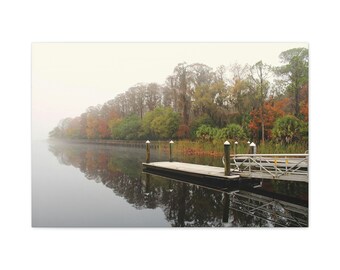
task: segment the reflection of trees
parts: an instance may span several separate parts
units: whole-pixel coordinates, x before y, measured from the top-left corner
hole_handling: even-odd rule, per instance
[[[128,203],[139,209],[149,208],[153,209],[158,207],[162,209],[167,219],[172,226],[189,226],[193,227],[212,226],[222,226],[228,222],[234,226],[270,226],[271,224],[254,216],[230,208],[236,204],[232,196],[217,190],[216,191],[174,180],[166,179],[145,173],[141,174],[141,165],[145,157],[144,151],[140,149],[130,149],[115,147],[109,147],[93,145],[69,144],[60,144],[56,143],[50,145],[49,149],[57,158],[61,164],[70,165],[80,169],[87,179],[100,183],[111,189],[118,196],[124,197]]]

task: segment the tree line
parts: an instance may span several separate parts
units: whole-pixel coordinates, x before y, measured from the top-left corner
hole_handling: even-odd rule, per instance
[[[162,85],[155,83],[138,83],[102,105],[92,106],[78,117],[63,119],[48,135],[53,138],[104,139],[118,139],[122,140],[143,139],[188,139],[208,141],[215,139],[249,139],[257,142],[274,141],[285,143],[290,143],[295,141],[308,140],[308,48],[295,48],[283,52],[278,56],[281,61],[282,65],[276,67],[270,66],[260,61],[252,65],[241,65],[236,63],[227,68],[222,65],[214,69],[204,64],[198,63],[190,64],[180,63],[175,67],[173,72]]]

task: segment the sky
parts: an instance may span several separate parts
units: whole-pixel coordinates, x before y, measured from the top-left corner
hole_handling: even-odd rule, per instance
[[[202,63],[214,68],[223,65],[227,67],[235,63],[252,65],[261,60],[267,64],[275,66],[280,65],[279,53],[289,49],[299,47],[308,47],[308,43],[32,43],[32,140],[48,139],[48,133],[63,119],[67,117],[75,117],[86,111],[87,107],[103,104],[107,101],[114,98],[117,94],[125,92],[130,87],[138,83],[149,83],[153,82],[163,84],[167,76],[171,75],[175,66],[179,63],[186,62],[187,64]]]

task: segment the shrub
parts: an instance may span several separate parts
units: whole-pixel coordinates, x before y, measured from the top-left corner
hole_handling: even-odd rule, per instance
[[[298,141],[301,137],[304,127],[301,120],[300,120],[294,116],[290,115],[286,115],[286,116],[279,118],[275,121],[274,126],[272,130],[273,138],[278,142],[286,144],[289,144],[293,142]]]
[[[226,139],[235,140],[235,141],[243,139],[246,137],[245,133],[243,129],[240,125],[236,124],[229,124],[227,127],[220,129],[217,136],[219,140],[220,139],[224,140]]]
[[[218,129],[212,127],[207,125],[200,125],[196,132],[196,136],[199,140],[204,141],[211,141],[215,138],[218,131]]]

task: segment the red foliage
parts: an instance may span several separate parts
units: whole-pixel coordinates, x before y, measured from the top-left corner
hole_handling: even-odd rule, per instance
[[[110,138],[111,133],[106,121],[105,120],[100,118],[98,121],[98,132],[99,138],[103,139],[108,138]]]
[[[303,86],[300,93],[300,101],[301,99],[300,106],[300,112],[302,116],[304,121],[308,122],[308,90],[308,86],[307,84]]]
[[[188,126],[189,125],[181,124],[178,129],[177,132],[178,139],[179,138],[188,138],[190,133],[190,130]]]
[[[285,98],[277,101],[275,101],[272,99],[269,100],[264,103],[264,114],[263,116],[264,120],[265,138],[267,139],[271,139],[272,133],[271,135],[271,130],[273,127],[274,123],[276,119],[285,115],[285,107],[286,109],[289,103],[289,98]],[[262,109],[260,108],[256,108],[258,109],[253,109],[250,114],[251,118],[252,118],[249,124],[249,128],[255,137],[257,137],[257,135],[261,130],[261,113]]]

